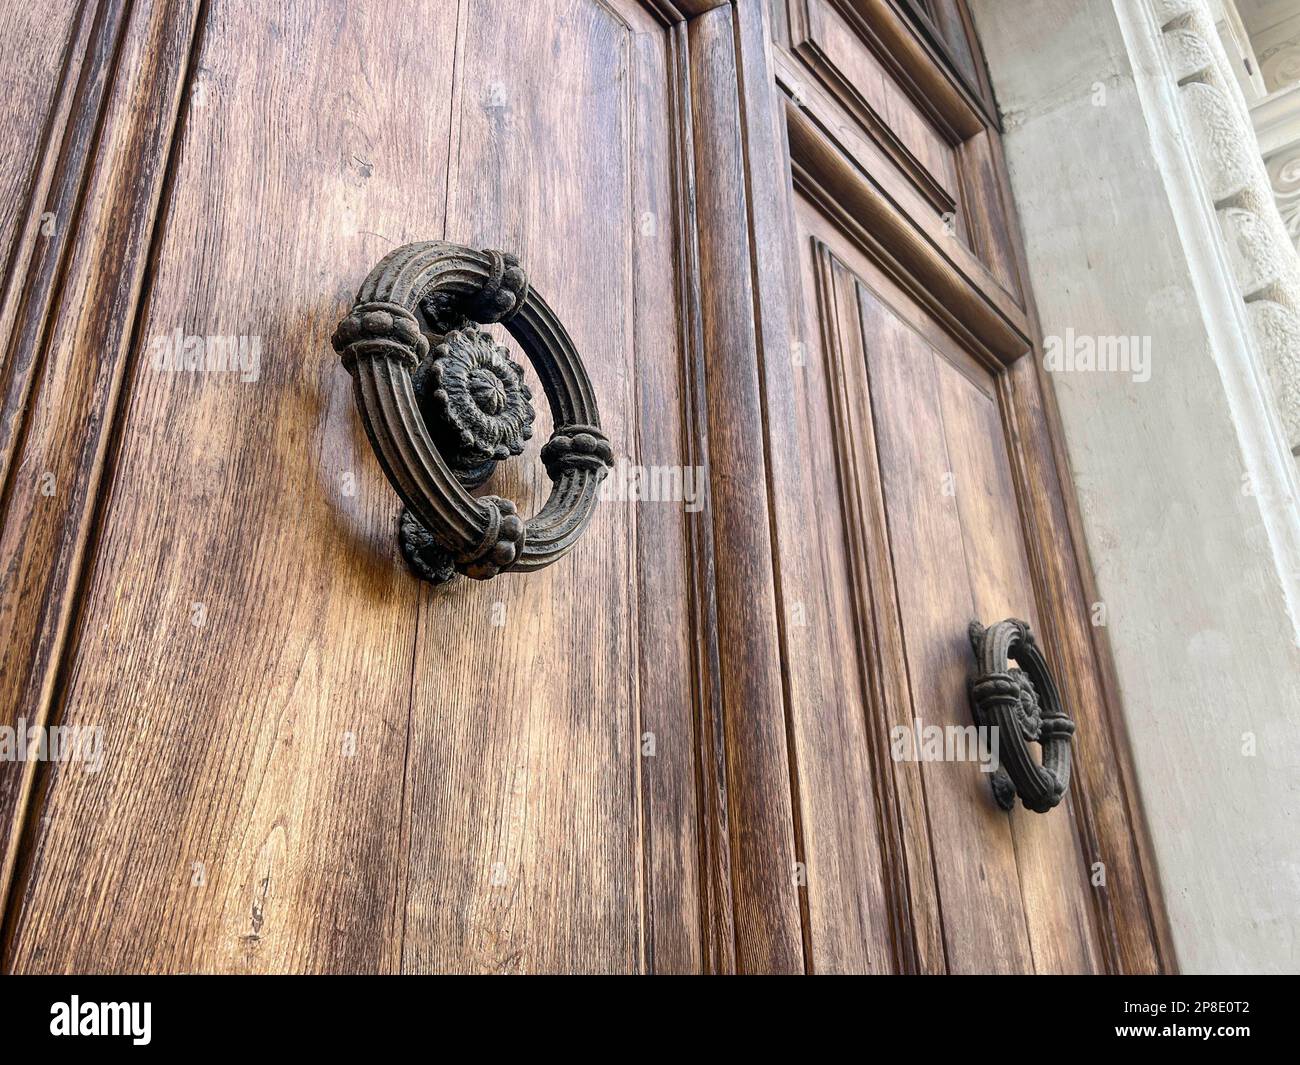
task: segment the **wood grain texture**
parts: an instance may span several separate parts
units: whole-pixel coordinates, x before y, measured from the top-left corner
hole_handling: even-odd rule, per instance
[[[884,719],[875,727],[877,747],[893,724],[909,725],[913,714],[927,724],[970,724],[965,698],[964,616],[940,588],[969,597],[971,617],[1033,616],[1035,610],[1015,490],[998,410],[999,392],[988,370],[964,354],[820,214],[801,200],[799,231],[807,252],[806,307],[816,307],[828,359],[829,387],[841,393],[832,409],[809,408],[809,419],[827,422],[822,450],[839,453],[847,530],[860,525],[858,550],[846,582],[865,588],[854,605],[867,632],[861,655],[881,662],[893,688],[883,695]],[[1003,818],[992,806],[986,778],[969,765],[902,763],[889,767],[901,810],[915,807],[921,796],[908,800],[909,777],[925,773],[947,949],[925,949],[923,916],[940,908],[917,906],[910,916],[917,935],[918,967],[981,971],[1028,966],[1039,972],[1094,972],[1100,965],[1087,878],[1071,818],[1014,814],[1008,840],[1005,827],[988,834]],[[803,793],[817,795],[819,749],[801,744],[801,779],[813,782]],[[913,881],[929,876],[929,851],[912,843],[906,850]],[[1029,953],[1009,956],[1002,931],[1022,920]],[[927,676],[949,673],[958,693],[929,698]],[[866,777],[842,766],[836,774],[850,790],[870,790]],[[889,659],[899,606],[905,643],[897,649],[912,667]],[[835,823],[825,806],[805,812],[805,834],[813,837],[813,823]],[[1021,897],[1010,912],[990,912],[987,905],[1009,889]],[[822,240],[831,241],[882,296],[840,262]],[[913,377],[890,393],[891,365]],[[851,927],[841,927],[831,942],[862,942]],[[930,536],[941,554],[917,559]],[[927,451],[940,460],[918,478]],[[962,871],[964,860],[978,861],[978,877]],[[898,344],[909,353],[901,363],[888,357]],[[954,651],[925,654],[934,639]],[[1001,867],[1003,889],[992,886],[991,873]],[[954,782],[973,786],[967,794],[951,794]],[[920,810],[921,837],[925,838],[926,812]],[[952,710],[951,720],[933,717]]]
[[[929,199],[938,214],[957,213],[959,180],[952,143],[905,91],[888,68],[865,44],[852,25],[826,0],[799,0],[791,4],[792,48],[834,96],[846,106],[868,134],[888,151],[891,159]]]
[[[894,75],[930,113],[934,121],[950,130],[954,143],[979,133],[988,121],[984,102],[956,77],[941,59],[940,53],[913,26],[899,9],[898,0],[835,0],[870,48],[889,63]]]
[[[659,974],[723,971],[735,965],[725,824],[710,823],[720,812],[716,776],[706,759],[714,743],[710,733],[721,709],[716,677],[717,645],[711,595],[702,596],[696,582],[701,567],[713,558],[707,505],[686,514],[671,504],[638,507],[635,518],[640,720],[642,839],[646,971]],[[638,34],[633,57],[634,151],[652,151],[665,165],[633,168],[634,217],[655,220],[652,239],[641,241],[635,251],[632,285],[638,295],[633,347],[636,369],[634,454],[641,466],[688,469],[703,494],[708,445],[701,410],[702,377],[693,187],[688,44],[685,27],[679,24],[661,35]],[[644,754],[651,739],[655,755]]]
[[[1026,554],[1016,488],[1003,435],[998,392],[982,390],[945,360],[939,362],[939,397],[963,536],[964,558],[974,606],[973,618],[988,624],[1010,617],[1026,617],[1037,630],[1037,609]],[[1042,973],[1088,973],[1100,970],[1101,958],[1092,921],[1091,887],[1072,816],[1039,816],[1019,806],[1010,815],[1020,886],[1036,971]]]
[[[952,471],[937,394],[937,358],[929,346],[882,302],[861,289],[861,310],[872,407],[912,696],[911,708],[895,707],[894,725],[905,725],[915,718],[925,726],[966,726],[970,720],[964,691],[967,669],[966,627],[974,614],[963,555],[962,533],[954,499],[944,491]],[[923,764],[933,846],[950,972],[1027,971],[1032,965],[1019,890],[1014,849],[1006,817],[993,806],[986,777],[969,763],[940,761]]]
[[[834,688],[820,699],[792,698],[797,730],[812,735],[797,746],[809,853],[809,885],[814,969],[821,973],[843,962],[904,972],[942,972],[946,966],[919,766],[893,763],[888,750],[889,710],[908,697],[887,539],[876,534],[884,521],[872,429],[861,370],[862,340],[853,279],[799,226],[803,268],[802,358],[767,365],[773,387],[787,387],[795,401],[772,418],[784,434],[782,475],[790,479],[775,501],[780,528],[783,599],[801,604],[790,633],[828,629],[821,643],[805,637],[801,647],[790,636],[792,684],[801,671],[838,675]],[[798,485],[807,482],[818,487],[816,506],[801,511]],[[828,878],[813,856],[819,848],[842,870],[842,878]],[[843,664],[856,659],[856,684],[845,680]],[[811,548],[821,558],[815,570],[800,559]],[[821,744],[812,741],[832,729],[840,732]],[[815,480],[800,475],[800,467],[819,471]],[[890,956],[881,965],[882,939]]]
[[[960,78],[964,89],[975,94],[990,114],[996,110],[965,0],[887,0],[892,6],[912,19],[921,31],[919,43],[929,46],[935,54],[945,60]]]
[[[60,667],[67,648],[110,439],[110,425],[125,367],[185,66],[194,27],[196,2],[179,2],[135,10],[130,20],[118,5],[106,4],[96,19],[45,204],[55,217],[59,240],[41,246],[28,265],[7,352],[0,458],[5,474],[0,550],[0,689],[4,696],[3,723],[43,725],[59,695]],[[0,772],[0,886],[8,888],[36,768],[33,762],[6,762]]]
[[[446,145],[447,109],[409,107],[409,83],[449,84],[455,26],[443,5],[429,5],[420,36],[395,34],[378,8],[285,4],[270,20],[259,6],[232,0],[208,6],[148,299],[137,336],[120,451],[60,720],[103,727],[107,757],[98,775],[71,764],[50,766],[7,958],[16,971],[391,971],[399,968],[402,789],[417,591],[393,552],[395,505],[354,416],[348,379],[328,349],[329,334],[371,263],[391,244],[437,232],[442,222],[445,170],[429,154]],[[155,370],[143,346],[178,329],[189,335],[259,335],[263,350],[255,382],[229,374]]]
[[[989,140],[997,134],[995,111],[987,102],[985,78],[972,79],[951,56],[948,40],[926,14],[913,18],[897,0],[776,0],[779,47],[775,55],[779,79],[802,116],[797,137],[813,127],[859,167],[895,208],[940,249],[956,244],[984,264],[989,277],[963,270],[976,287],[991,281],[1023,306],[1007,225],[1006,205],[1000,193]],[[965,10],[955,0],[945,6],[944,30],[963,46],[959,50],[982,72],[982,65],[964,32]],[[907,241],[894,234],[894,242],[905,248]],[[805,163],[814,153],[803,152]]]
[[[987,130],[962,143],[958,150],[963,184],[963,202],[972,233],[972,245],[995,279],[1005,290],[1022,298],[1023,291],[1016,262],[1007,203],[1004,199],[998,174],[995,151],[997,133]]]
[[[347,377],[327,352],[327,335],[366,270],[391,245],[434,235],[517,251],[585,354],[617,452],[631,461],[674,468],[703,452],[689,394],[695,334],[686,266],[693,218],[683,188],[689,95],[682,35],[631,4],[565,0],[558,12],[511,0],[444,6],[394,41],[380,4],[322,13],[313,5],[290,6],[269,23],[233,0],[208,7],[181,138],[126,404],[122,442],[61,721],[103,726],[110,749],[101,775],[52,766],[41,794],[6,962],[15,971],[697,971],[732,964],[715,931],[731,924],[701,910],[705,881],[729,869],[729,856],[701,854],[698,753],[707,700],[695,694],[710,656],[694,629],[709,614],[692,594],[702,514],[685,513],[681,502],[607,501],[571,560],[529,578],[429,591],[406,575],[393,542],[396,507],[351,410]],[[146,357],[147,340],[171,332],[260,335],[263,354],[258,380],[159,372]],[[533,448],[491,485],[529,511],[549,486]],[[534,88],[559,52],[574,57],[547,93]],[[449,86],[420,107],[408,106],[407,83]],[[281,115],[312,116],[291,138],[275,132]],[[293,235],[267,244],[246,234],[265,230]]]
[[[733,899],[726,757],[725,720],[715,578],[717,555],[713,524],[707,509],[686,526],[689,553],[688,596],[694,633],[691,663],[695,714],[702,970],[713,975],[736,972],[735,908]],[[689,35],[689,24],[678,24],[673,31],[678,91],[674,104],[678,165],[676,174],[677,202],[681,223],[676,256],[682,267],[679,295],[684,361],[685,428],[681,452],[688,468],[702,472],[710,469],[708,382],[703,337],[698,208]]]
[[[710,505],[717,555],[715,582],[724,720],[737,969],[744,972],[802,972],[805,964],[788,746],[785,696],[781,675],[765,455],[754,446],[764,435],[759,369],[765,352],[779,353],[789,341],[783,313],[785,257],[782,243],[749,242],[755,217],[765,226],[781,225],[770,170],[749,171],[749,160],[772,158],[777,146],[761,5],[750,4],[710,11],[692,22],[690,52],[695,111],[696,181],[698,204],[703,340],[709,391]],[[747,106],[738,104],[738,86]]]
[[[876,256],[888,262],[894,275],[904,280],[927,308],[945,324],[1004,362],[1012,362],[1030,349],[1028,318],[1015,299],[990,274],[987,267],[964,244],[946,235],[936,220],[921,221],[902,212],[877,180],[851,166],[827,136],[798,108],[788,101],[785,106],[789,132],[791,157],[797,179],[826,209],[838,212],[842,224],[854,230],[857,240],[872,245]]]
[[[0,430],[0,530],[4,527],[13,494],[12,461],[28,410],[34,366],[62,256],[67,247],[72,213],[70,206],[80,189],[102,92],[78,91],[81,71],[92,43],[112,38],[115,27],[96,21],[94,6],[65,3],[51,11],[10,7],[0,10],[0,30],[6,40],[30,41],[31,47],[6,49],[2,60],[5,83],[14,87],[0,103],[0,125],[13,148],[0,163],[0,249],[4,270],[0,299]],[[11,877],[25,801],[32,776],[31,767],[6,763],[0,770],[0,898],[5,897]],[[0,576],[0,619],[0,626],[15,627],[14,565]],[[25,707],[11,698],[0,724],[14,726]],[[0,686],[12,688],[14,670],[0,667]],[[102,62],[108,49],[96,48],[93,57]],[[38,558],[56,548],[41,543]],[[63,134],[73,116],[73,130]]]
[[[19,304],[30,299],[45,272],[33,259],[43,257],[56,262],[66,241],[69,213],[59,214],[50,196],[58,171],[64,178],[62,186],[79,189],[88,135],[97,114],[86,92],[78,92],[83,66],[92,41],[112,40],[113,20],[96,22],[96,5],[63,0],[49,5],[7,5],[0,9],[0,39],[22,45],[6,47],[0,57],[0,78],[7,89],[0,103],[0,131],[8,148],[0,164],[0,324],[0,381],[13,376],[11,348],[7,340]],[[0,422],[0,431],[10,435],[12,415]],[[74,131],[67,131],[70,116],[81,118]],[[112,54],[98,49],[92,59]],[[68,150],[70,143],[82,150]]]
[[[1048,384],[1031,361],[1020,357],[1038,331],[1031,304],[1012,335],[1003,333],[995,317],[947,317],[946,326],[975,350],[1012,366],[1000,379],[1001,404],[1022,519],[1028,534],[1029,561],[1048,645],[1057,647],[1054,664],[1081,719],[1095,719],[1085,755],[1081,739],[1075,761],[1088,760],[1091,767],[1076,771],[1075,817],[1087,861],[1105,861],[1109,876],[1119,862],[1124,889],[1089,891],[1105,967],[1115,971],[1146,971],[1173,965],[1158,889],[1134,792],[1131,765],[1118,720],[1104,633],[1087,626],[1088,565],[1083,550]],[[797,181],[815,191],[819,204],[855,242],[886,263],[911,295],[926,303],[936,286],[957,294],[958,308],[968,298],[942,280],[943,270],[917,285],[916,276],[928,270],[925,257],[913,258],[920,244],[863,194],[873,182],[903,208],[906,219],[924,233],[930,222],[909,203],[886,167],[867,165],[868,183],[855,186],[824,145],[834,142],[840,151],[861,148],[852,138],[836,138],[834,119],[823,125],[830,112],[820,103],[804,116],[787,107]],[[1022,291],[1023,260],[996,132],[972,127],[962,148],[963,194],[972,227],[972,245],[996,279],[992,289],[972,271],[960,270],[967,282],[984,291]],[[865,13],[880,5],[865,2],[851,5]],[[935,247],[944,243],[931,233]]]
[[[404,971],[694,971],[701,967],[692,679],[685,520],[680,502],[606,501],[569,559],[542,572],[480,585],[468,583],[422,596],[414,676],[409,762]],[[642,466],[681,466],[684,425],[683,351],[675,254],[680,229],[670,99],[676,80],[672,38],[633,5],[562,0],[541,18],[534,4],[501,1],[470,6],[458,49],[446,232],[470,244],[513,248],[584,354],[615,454]],[[530,512],[544,502],[549,485],[531,447],[492,486]],[[538,70],[556,70],[546,92],[534,91]],[[545,439],[550,420],[540,416],[538,438]]]
[[[781,98],[797,71],[784,1],[427,0],[398,21],[380,0],[260,7],[249,0],[169,0],[154,7],[105,1],[56,17],[64,44],[42,41],[19,61],[44,78],[13,128],[43,150],[8,237],[14,264],[3,307],[6,488],[0,542],[0,679],[16,718],[104,728],[105,767],[8,765],[0,773],[1,875],[13,868],[3,959],[10,971],[429,972],[1155,971],[1171,964],[1101,637],[1087,626],[1088,577],[1048,386],[1027,356],[1037,335],[996,134],[964,53],[948,63],[892,0],[812,0],[822,51],[878,105],[876,137],[855,138],[851,102],[823,82],[799,108]],[[571,556],[544,571],[430,590],[408,576],[395,547],[396,502],[371,453],[327,338],[365,273],[393,245],[437,237],[516,253],[583,353],[616,455],[635,465],[706,471],[705,508],[608,498]],[[1051,816],[999,813],[970,763],[900,764],[888,756],[891,724],[967,724],[965,623],[1013,614],[1032,617],[1079,726],[1074,796]],[[157,369],[150,342],[175,333],[259,338],[256,378]],[[531,514],[550,488],[536,454],[551,425],[541,410],[536,440],[488,486]],[[38,200],[78,218],[64,243],[31,241]],[[898,145],[936,182],[927,192],[898,163]],[[961,3],[944,1],[944,39],[966,24]],[[934,197],[952,197],[960,227],[946,233]],[[1107,863],[1106,890],[1087,886],[1092,861]]]

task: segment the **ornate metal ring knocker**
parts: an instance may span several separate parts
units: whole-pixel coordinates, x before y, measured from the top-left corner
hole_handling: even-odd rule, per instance
[[[1063,710],[1058,691],[1027,622],[1009,618],[986,629],[977,620],[968,629],[978,668],[967,684],[973,712],[977,725],[998,728],[999,766],[991,780],[996,801],[1004,809],[1010,810],[1018,793],[1025,808],[1042,814],[1059,804],[1068,788],[1071,768],[1071,738],[1076,726]],[[1032,756],[1027,743],[1037,741],[1042,747],[1041,766]]]
[[[547,303],[532,289],[515,256],[496,251],[479,251],[443,241],[408,244],[386,255],[364,280],[353,308],[338,326],[331,342],[353,379],[356,403],[369,438],[387,478],[405,504],[398,531],[403,554],[417,576],[439,585],[458,573],[486,580],[506,571],[529,572],[550,565],[570,550],[594,513],[598,485],[614,462],[610,443],[601,429],[593,387],[567,332]],[[510,501],[491,495],[475,497],[467,490],[484,484],[499,461],[521,453],[531,433],[534,414],[522,367],[478,325],[496,323],[506,327],[532,363],[547,395],[555,429],[540,453],[554,487],[541,511],[525,524]]]

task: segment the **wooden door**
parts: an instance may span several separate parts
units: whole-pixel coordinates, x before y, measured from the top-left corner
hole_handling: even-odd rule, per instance
[[[986,88],[963,6],[841,0],[466,0],[424,3],[66,0],[11,63],[30,96],[4,115],[37,162],[0,172],[18,207],[5,215],[0,647],[6,726],[78,728],[103,736],[103,764],[9,759],[0,768],[6,971],[473,972],[1094,971],[1167,965],[1128,772],[1060,471]],[[368,270],[393,247],[430,238],[513,252],[574,339],[621,469],[700,471],[700,499],[610,491],[574,551],[547,570],[433,587],[415,580],[396,547],[398,501],[374,457],[329,338]],[[1039,627],[1080,725],[1073,796],[1050,815],[998,812],[974,766],[893,762],[888,729],[898,722],[968,723],[966,624],[1014,614]],[[550,488],[537,452],[552,426],[540,402],[536,436],[487,486],[531,514]],[[156,353],[172,337],[243,341],[250,358],[232,368],[175,369]]]
[[[173,46],[162,107],[177,111],[156,204],[123,197],[102,209],[153,249],[133,263],[139,303],[122,328],[120,392],[92,416],[120,418],[93,530],[58,691],[62,723],[103,726],[107,755],[99,775],[53,769],[39,780],[7,961],[13,969],[632,971],[699,968],[699,904],[685,523],[682,508],[605,504],[572,558],[529,579],[460,582],[436,593],[412,579],[395,548],[397,501],[374,460],[329,336],[369,268],[400,243],[441,237],[516,252],[583,352],[617,453],[657,465],[681,465],[687,411],[681,324],[683,57],[679,30],[636,3],[554,2],[260,4],[220,0],[184,11],[137,4],[118,32],[125,62],[158,38]],[[260,337],[258,375],[164,372],[150,362],[149,342],[175,332]],[[534,449],[491,485],[529,513],[544,502],[547,483]],[[101,141],[95,172],[132,164]],[[638,756],[645,733],[659,737],[653,762]],[[147,92],[131,71],[111,92]],[[66,306],[61,325],[104,312]],[[33,630],[15,588],[9,606]]]
[[[1146,871],[1123,746],[1116,740],[1095,596],[1075,545],[1066,472],[1056,440],[1049,392],[1036,364],[1037,328],[1020,261],[992,99],[968,13],[958,1],[790,0],[774,4],[776,62],[791,169],[784,205],[796,276],[788,320],[795,356],[767,361],[768,395],[783,396],[771,418],[777,566],[785,608],[792,758],[798,783],[801,857],[807,872],[805,950],[817,970],[1079,973],[1158,969],[1168,964],[1154,885]],[[959,751],[921,751],[923,734],[969,728],[970,623],[1026,619],[1047,649],[1077,721],[1075,780],[1066,802],[1045,814],[998,808],[985,774]]]

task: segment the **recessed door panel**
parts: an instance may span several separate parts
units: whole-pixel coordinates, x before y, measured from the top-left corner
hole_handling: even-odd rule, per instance
[[[864,767],[850,786],[859,793],[895,796],[901,824],[919,773],[929,848],[912,843],[905,853],[911,875],[933,876],[947,968],[955,972],[1013,971],[1088,972],[1098,968],[1085,873],[1068,806],[1043,817],[1018,808],[1010,817],[997,808],[978,752],[947,741],[973,724],[965,686],[973,660],[966,629],[972,620],[1037,619],[1014,475],[1005,441],[997,367],[989,368],[952,338],[809,204],[800,203],[799,222],[804,268],[804,329],[818,340],[822,357],[809,367],[809,395],[822,389],[833,398],[808,413],[829,423],[810,427],[841,465],[840,492],[847,493],[842,532],[825,528],[823,536],[852,543],[857,523],[862,525],[861,562],[841,561],[839,574],[862,589],[854,606],[868,664],[894,678],[883,683],[862,679],[854,702],[869,731],[855,745],[890,753],[876,759],[874,772],[887,774],[884,788]],[[816,784],[825,768],[818,748],[806,742],[800,746],[801,777],[810,781],[804,820],[838,821],[843,815],[818,808],[834,796]],[[810,909],[814,914],[828,901],[810,849]],[[831,941],[854,934],[840,905]],[[937,757],[923,745],[932,728],[943,734],[945,745]],[[913,734],[905,745],[891,744],[899,727]],[[829,707],[795,709],[824,719]]]

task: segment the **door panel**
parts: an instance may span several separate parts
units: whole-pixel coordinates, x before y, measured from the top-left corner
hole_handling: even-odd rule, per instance
[[[680,509],[667,504],[636,508],[616,498],[603,504],[575,552],[562,563],[523,578],[470,582],[421,599],[413,688],[407,805],[410,811],[404,968],[503,971],[636,970],[646,965],[645,910],[653,906],[657,970],[698,968],[698,860],[694,854],[693,757],[684,528]],[[467,6],[453,117],[453,179],[446,232],[473,246],[514,248],[583,353],[615,453],[641,465],[681,465],[682,424],[670,87],[675,59],[667,34],[630,3],[618,9],[583,0],[559,5],[547,19],[480,3]],[[550,488],[534,446],[498,474],[492,490],[517,501],[523,514],[539,510]],[[550,413],[539,411],[537,441],[550,435]],[[654,757],[637,757],[645,733],[654,734]],[[640,570],[651,583],[644,609],[635,574]]]
[[[806,201],[800,200],[797,229],[804,258],[805,336],[819,337],[823,356],[808,367],[841,402],[824,405],[825,426],[811,428],[851,472],[841,486],[879,483],[878,513],[872,514],[871,495],[855,495],[845,522],[861,521],[868,529],[863,553],[888,556],[891,571],[871,575],[892,582],[892,595],[875,590],[886,626],[897,616],[907,685],[886,695],[887,727],[968,726],[972,723],[965,687],[972,657],[965,629],[972,619],[1037,618],[1017,498],[1001,422],[998,375],[961,347]],[[1099,966],[1079,846],[1069,816],[1041,817],[1020,809],[1008,818],[993,802],[988,776],[970,761],[921,762],[930,847],[948,969],[955,972],[1009,971],[1088,972]],[[846,771],[843,752],[833,762],[812,742],[798,744],[801,783],[808,780],[810,807],[831,801],[817,782],[832,766],[840,788],[865,796],[881,786],[862,769]],[[851,932],[842,925],[847,911],[827,894],[827,870],[809,845],[809,905],[814,915],[829,907],[840,919],[824,932],[824,952]],[[877,758],[878,771],[897,779],[918,768]],[[795,707],[796,720],[827,717],[827,706]],[[929,875],[924,853],[912,853],[913,874]],[[881,834],[868,818],[860,818],[855,834]],[[828,852],[861,846],[844,834]],[[841,564],[849,584],[871,578]],[[868,746],[860,739],[846,745],[857,750]],[[820,944],[814,919],[814,959]],[[845,540],[824,529],[822,539]]]
[[[770,339],[763,354],[766,441],[771,463],[772,507],[800,843],[807,865],[807,965],[833,969],[880,939],[854,912],[858,898],[884,898],[896,967],[906,971],[1159,971],[1171,964],[1155,878],[1143,860],[1145,844],[1102,631],[1090,626],[1090,586],[1048,381],[1036,357],[1039,328],[1020,253],[991,94],[963,0],[909,6],[898,0],[770,0],[775,76],[785,96],[781,119],[790,161],[782,220],[755,227],[758,242],[785,226],[793,260],[785,277],[770,275],[760,298],[769,309],[791,291],[787,326],[779,310],[766,313],[791,340],[790,359]],[[894,762],[887,747],[890,728],[920,715],[941,726],[970,724],[964,681],[972,659],[965,626],[977,615],[986,623],[1015,613],[1034,623],[1076,722],[1074,783],[1064,804],[1046,817],[991,810],[986,776],[966,764]],[[895,150],[896,127],[875,123],[859,88],[837,74],[851,63],[873,65],[952,148],[959,194],[957,215],[938,217],[930,180]],[[857,658],[832,700],[827,667],[848,645]],[[865,833],[878,839],[880,879],[863,843]],[[825,11],[835,15],[836,47],[828,50]],[[838,472],[833,503],[826,471]],[[847,600],[832,584],[847,581]]]
[[[17,970],[388,970],[398,965],[401,793],[415,629],[417,591],[391,559],[392,498],[376,471],[326,339],[349,288],[390,241],[441,230],[447,107],[410,108],[404,80],[366,76],[384,67],[403,71],[412,82],[451,84],[455,10],[432,8],[422,36],[391,35],[382,9],[289,5],[270,17],[254,4],[233,2],[209,7],[196,94],[191,90],[154,278],[134,356],[124,434],[62,717],[65,724],[102,725],[107,755],[98,775],[52,765],[9,963]],[[177,331],[197,335],[261,335],[259,380],[155,370],[142,340]]]
[[[675,124],[676,57],[672,34],[633,4],[493,0],[431,5],[395,24],[387,4],[283,4],[273,15],[239,0],[210,3],[157,258],[134,356],[117,470],[88,589],[61,721],[103,726],[108,751],[100,774],[50,765],[7,957],[12,969],[621,971],[698,966],[694,756],[683,511],[607,503],[566,563],[534,575],[432,590],[412,580],[395,550],[396,501],[371,455],[328,337],[367,269],[395,244],[439,237],[516,251],[584,354],[616,454],[649,464],[680,465],[683,442]],[[261,337],[258,379],[156,370],[148,342],[181,333]],[[529,512],[545,499],[538,450],[550,426],[543,413],[531,449],[491,486]],[[643,572],[655,602],[643,611],[635,573]],[[655,757],[640,758],[642,732],[656,733]]]
[[[800,16],[800,39],[791,43],[795,49],[844,100],[868,131],[875,134],[898,164],[923,190],[939,213],[957,214],[961,196],[953,147],[919,106],[911,100],[883,64],[869,50],[851,26],[826,0],[802,0],[802,8],[796,7],[795,13]]]
[[[1000,414],[999,391],[984,390],[942,358],[937,360],[940,402],[947,459],[951,466],[964,552],[965,572],[970,585],[974,616],[988,623],[1010,617],[1022,617],[1042,634],[1025,551],[1018,502]],[[1010,819],[1020,887],[1035,969],[1040,972],[1065,973],[1096,971],[1100,965],[1091,918],[1088,881],[1072,816],[1039,816],[1017,806]]]

